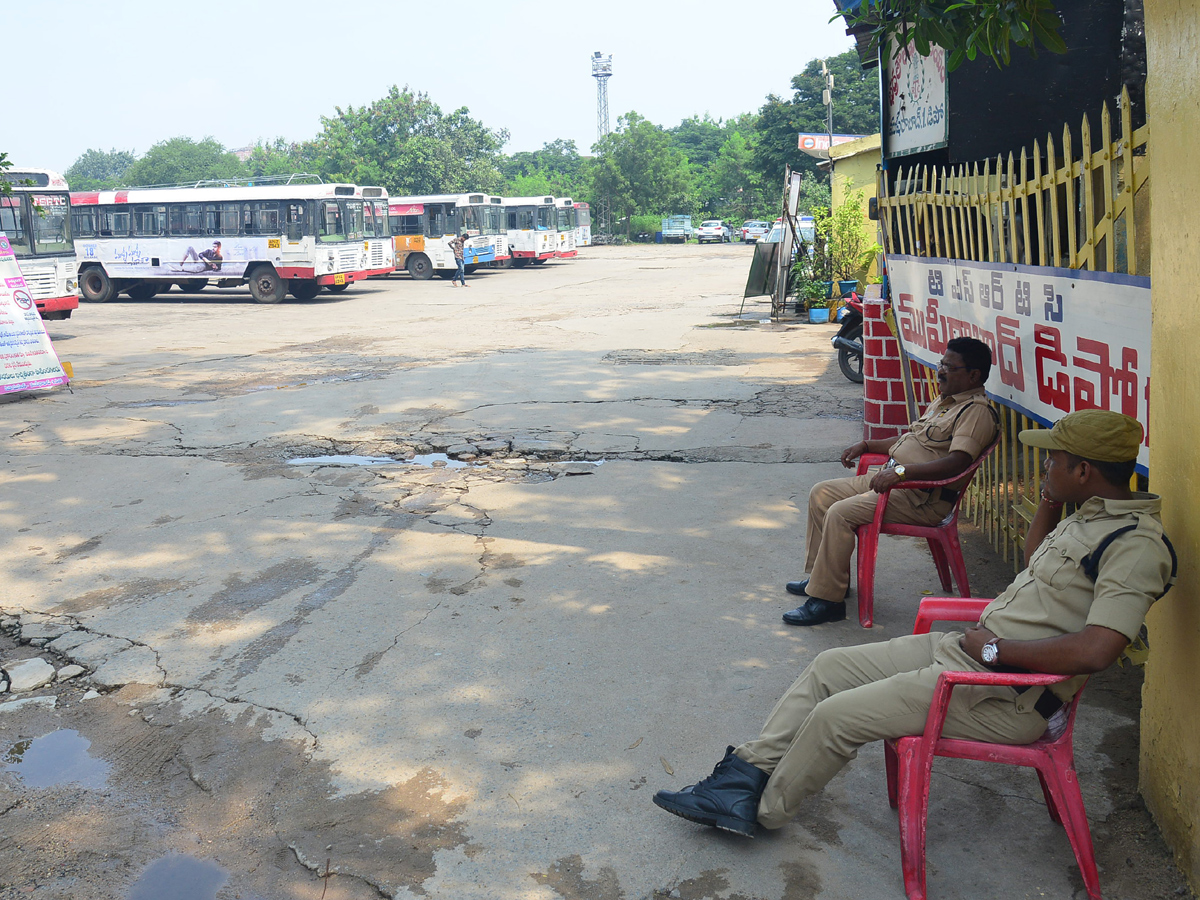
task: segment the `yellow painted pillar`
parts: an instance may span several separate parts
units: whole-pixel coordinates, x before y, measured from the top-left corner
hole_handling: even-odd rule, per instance
[[[1196,336],[1200,331],[1200,300],[1196,299],[1200,270],[1200,173],[1195,144],[1200,131],[1200,0],[1144,0],[1149,78],[1147,84],[1151,197],[1153,340],[1150,410],[1150,464],[1152,489],[1164,497],[1164,523],[1181,559],[1178,584],[1148,617],[1151,649],[1143,697],[1141,760],[1141,792],[1193,889],[1200,886],[1200,514],[1200,368],[1196,361]]]

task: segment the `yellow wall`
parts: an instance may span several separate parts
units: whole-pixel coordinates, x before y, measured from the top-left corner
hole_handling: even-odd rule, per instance
[[[1180,557],[1179,581],[1171,593],[1153,608],[1148,619],[1151,649],[1143,697],[1140,789],[1193,888],[1200,886],[1200,618],[1200,374],[1195,349],[1200,320],[1196,289],[1200,258],[1200,174],[1194,144],[1200,132],[1200,106],[1195,102],[1200,86],[1200,0],[1145,0],[1148,65],[1148,117],[1150,129],[1153,337],[1150,414],[1151,487],[1164,498],[1164,523]]]
[[[862,213],[870,234],[879,243],[877,223],[867,217],[867,200],[876,194],[876,172],[881,159],[881,134],[875,134],[833,147],[833,176],[831,180],[831,205],[834,210],[840,207],[850,192],[863,191]],[[868,278],[878,278],[878,262],[874,262],[868,272]]]

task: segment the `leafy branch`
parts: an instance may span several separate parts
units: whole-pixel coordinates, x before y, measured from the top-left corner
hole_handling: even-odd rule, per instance
[[[981,54],[995,62],[998,67],[1011,64],[1013,46],[1027,49],[1035,56],[1039,45],[1054,53],[1065,53],[1067,48],[1060,34],[1063,23],[1052,0],[866,0],[854,10],[843,9],[835,18],[843,15],[852,31],[870,34],[872,49],[888,45],[888,38],[895,36],[901,48],[912,42],[920,55],[929,56],[931,45],[937,44],[948,52],[947,69],[953,71],[965,60],[973,60]]]

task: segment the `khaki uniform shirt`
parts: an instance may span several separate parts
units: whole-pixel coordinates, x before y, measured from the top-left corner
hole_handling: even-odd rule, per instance
[[[907,465],[935,461],[946,457],[955,451],[964,451],[974,461],[991,443],[997,434],[997,420],[987,401],[985,390],[981,387],[944,398],[939,395],[920,418],[891,447],[890,455],[898,463]],[[955,490],[961,490],[969,479],[949,486]]]
[[[1127,501],[1091,498],[1072,515],[1067,517],[1048,535],[1031,558],[1029,566],[983,611],[979,623],[1002,639],[1033,640],[1079,632],[1089,625],[1107,626],[1132,640],[1138,635],[1150,605],[1163,594],[1171,574],[1171,556],[1162,536],[1161,499],[1153,494],[1136,493]],[[1137,528],[1116,538],[1104,552],[1095,583],[1083,572],[1083,560],[1111,533],[1131,523]],[[1083,681],[1081,677],[1051,687],[1063,700],[1071,697]]]

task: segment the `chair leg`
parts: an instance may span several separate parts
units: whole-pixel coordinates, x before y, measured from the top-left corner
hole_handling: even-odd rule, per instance
[[[860,625],[866,629],[873,626],[873,590],[879,535],[870,524],[857,528],[858,547],[857,552],[857,588]]]
[[[1052,752],[1051,765],[1046,768],[1045,780],[1060,814],[1080,871],[1089,900],[1101,900],[1098,873],[1090,830],[1076,774],[1070,763]]]
[[[1039,768],[1037,773],[1043,792],[1044,797],[1051,820],[1056,823],[1063,824],[1063,821],[1058,809],[1057,803],[1048,785],[1045,777]]]
[[[898,760],[897,753],[890,742],[884,740],[885,766],[889,804],[894,809],[898,809]]]
[[[956,583],[957,583],[960,596],[970,597],[970,588],[964,559],[956,527],[943,532],[945,540],[945,552]]]
[[[946,550],[937,539],[929,538],[927,542],[936,567],[943,590],[949,593],[953,590],[950,570],[946,555]]]
[[[901,743],[898,758],[898,801],[901,861],[907,900],[927,900],[925,849],[928,806],[928,783],[925,779],[922,765],[923,747],[922,740]]]

